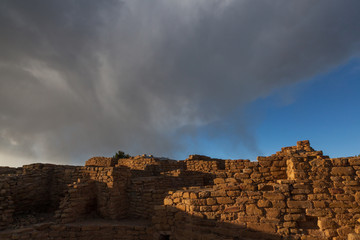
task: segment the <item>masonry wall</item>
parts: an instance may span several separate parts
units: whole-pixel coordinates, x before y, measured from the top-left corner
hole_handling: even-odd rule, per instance
[[[359,233],[360,204],[359,171],[360,162],[359,157],[332,159],[318,151],[313,151],[306,142],[299,142],[297,146],[288,148],[283,148],[282,151],[269,157],[260,157],[258,162],[245,164],[241,171],[236,174],[216,172],[218,177],[214,179],[214,186],[206,189],[199,188],[186,190],[170,191],[168,195],[164,200],[164,206],[153,219],[158,231],[172,232],[175,239],[198,239],[205,234],[207,239],[233,239],[237,238],[274,239],[282,238],[297,239],[349,239],[358,239],[355,233]]]
[[[312,149],[308,141],[299,141],[296,146],[282,148],[279,152],[267,157],[258,157],[258,161],[213,159],[209,157],[198,155],[192,155],[184,161],[177,161],[144,156],[115,160],[111,158],[97,157],[88,160],[85,167],[61,166],[46,164],[27,165],[20,169],[4,169],[0,175],[0,239],[56,238],[61,239],[88,239],[103,234],[102,239],[221,239],[225,240],[246,239],[360,239],[360,157],[338,158],[331,159],[320,151]],[[52,218],[23,226],[17,223],[19,215],[44,210],[52,214]],[[96,222],[89,225],[87,221],[92,219]]]

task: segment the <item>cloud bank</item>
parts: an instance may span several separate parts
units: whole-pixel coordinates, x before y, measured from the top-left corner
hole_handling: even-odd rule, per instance
[[[228,121],[229,117],[251,101],[269,95],[274,89],[308,79],[346,61],[359,53],[360,34],[358,30],[360,2],[356,0],[341,1],[331,0],[276,1],[228,0],[185,0],[179,1],[159,0],[149,1],[133,0],[129,1],[65,0],[3,0],[0,4],[0,153],[20,159],[36,159],[40,161],[81,164],[88,156],[115,152],[119,148],[133,154],[150,153],[172,157],[179,150],[186,151],[196,137],[196,130],[210,125],[213,136],[235,139],[256,149],[256,144],[241,116]],[[0,158],[0,164],[19,165]]]

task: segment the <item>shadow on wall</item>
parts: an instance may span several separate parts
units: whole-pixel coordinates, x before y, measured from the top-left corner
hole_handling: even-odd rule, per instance
[[[296,239],[289,237],[279,236],[274,233],[269,233],[270,229],[255,229],[247,228],[245,224],[240,222],[234,223],[223,222],[215,220],[202,218],[185,212],[171,206],[165,206],[162,210],[158,210],[157,216],[154,217],[152,225],[155,227],[153,239],[160,240],[235,240],[246,239],[250,240],[267,239],[271,240]],[[167,223],[162,222],[167,219]]]

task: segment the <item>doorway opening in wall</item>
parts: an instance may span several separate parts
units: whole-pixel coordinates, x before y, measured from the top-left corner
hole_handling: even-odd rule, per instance
[[[167,235],[161,234],[159,238],[159,240],[170,240],[170,235]]]

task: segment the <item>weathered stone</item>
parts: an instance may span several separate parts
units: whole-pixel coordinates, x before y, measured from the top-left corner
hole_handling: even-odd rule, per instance
[[[114,163],[108,160],[84,167],[61,166],[42,164],[25,166],[19,171],[0,168],[0,239],[119,239],[144,240],[157,239],[162,235],[177,239],[299,239],[305,240],[326,238],[338,240],[355,239],[359,233],[360,203],[360,157],[332,159],[311,148],[308,142],[299,142],[297,146],[283,148],[280,152],[268,157],[260,157],[258,163],[247,160],[224,160],[201,156],[193,156],[185,161],[160,160],[146,155],[127,159],[120,159]],[[30,227],[15,229],[19,216],[28,210],[33,211],[46,205],[51,209],[58,207],[55,215],[57,223],[26,225]],[[118,225],[116,220],[108,224],[105,219],[120,219],[129,217],[145,220],[146,225],[132,224]],[[101,219],[94,224],[82,223],[84,217],[88,222],[95,211]],[[1,173],[10,171],[10,177]]]
[[[217,202],[215,198],[207,198],[206,200],[206,204],[209,205],[213,205],[217,204]]]
[[[246,211],[247,215],[251,215],[262,216],[263,214],[262,210],[258,208],[255,204],[249,204],[251,205],[246,205]]]
[[[247,226],[250,229],[267,233],[275,233],[276,231],[276,225],[271,223],[248,223]]]
[[[263,196],[267,199],[272,200],[281,200],[285,199],[285,197],[282,193],[272,192],[264,192]]]
[[[330,229],[335,229],[337,228],[337,224],[331,219],[327,218],[319,218],[318,222],[318,226],[319,226],[321,230]]]
[[[349,233],[348,236],[348,238],[346,239],[351,240],[360,240],[360,234],[353,233]]]
[[[333,175],[339,176],[348,175],[346,176],[350,175],[353,175],[354,174],[354,170],[353,167],[333,167],[331,171],[332,176]]]
[[[312,206],[312,205],[311,201],[296,201],[288,200],[287,202],[287,206],[290,208],[311,208]]]
[[[257,206],[261,208],[267,208],[271,206],[271,202],[268,200],[261,199],[257,202]]]
[[[235,202],[235,200],[234,200],[229,197],[217,197],[216,199],[217,203],[222,204],[231,204]]]
[[[280,216],[280,209],[274,208],[270,208],[266,209],[266,217],[269,218],[279,218]]]

